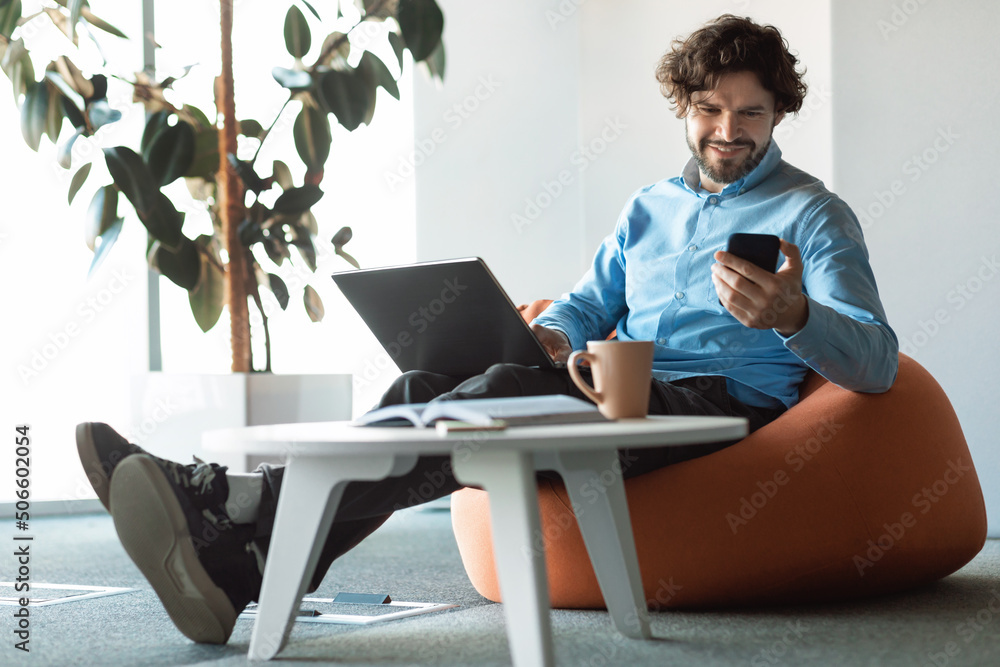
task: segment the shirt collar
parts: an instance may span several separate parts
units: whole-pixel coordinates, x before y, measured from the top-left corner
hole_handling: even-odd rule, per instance
[[[775,169],[780,162],[782,153],[776,142],[772,139],[769,147],[760,163],[745,177],[725,186],[720,194],[725,195],[741,194],[755,187],[765,180]],[[707,196],[700,186],[700,174],[696,160],[692,157],[685,166],[681,174],[681,179],[689,190],[700,197]]]

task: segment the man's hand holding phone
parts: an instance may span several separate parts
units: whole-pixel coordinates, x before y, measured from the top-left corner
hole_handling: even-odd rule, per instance
[[[730,313],[746,326],[758,329],[774,329],[784,336],[792,336],[804,327],[808,317],[808,303],[802,291],[802,261],[798,247],[784,240],[779,240],[778,248],[785,257],[785,261],[775,273],[733,253],[742,251],[732,241],[727,251],[717,251],[714,256],[717,262],[712,267],[712,280],[721,303]],[[759,258],[759,253],[741,252],[746,255]],[[742,235],[747,236],[766,236],[762,235]],[[755,239],[742,239],[751,242]]]
[[[572,352],[572,348],[566,335],[557,330],[548,328],[537,324],[529,326],[546,351],[554,361],[565,363]]]

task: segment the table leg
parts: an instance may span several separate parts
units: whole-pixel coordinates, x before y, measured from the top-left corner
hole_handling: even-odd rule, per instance
[[[624,635],[634,638],[651,638],[647,605],[645,600],[619,460],[616,452],[612,451],[558,452],[555,456],[557,472],[562,476],[602,593],[616,629]]]
[[[513,663],[517,667],[546,667],[554,664],[554,656],[549,613],[550,609],[534,467],[530,453],[484,449],[474,452],[464,452],[453,457],[453,468],[457,479],[465,484],[482,486],[490,495],[490,509],[495,556],[507,627],[507,632]]]
[[[414,455],[379,454],[347,457],[290,457],[286,467],[277,506],[274,528],[264,572],[257,616],[250,641],[249,660],[270,660],[283,648],[290,632],[295,614],[315,569],[346,484],[354,480],[378,480],[407,473],[417,463]]]

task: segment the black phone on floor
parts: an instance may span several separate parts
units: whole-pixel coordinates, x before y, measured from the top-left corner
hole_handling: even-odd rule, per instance
[[[729,236],[726,251],[747,260],[772,273],[776,273],[779,253],[780,241],[779,237],[769,234],[735,233]]]

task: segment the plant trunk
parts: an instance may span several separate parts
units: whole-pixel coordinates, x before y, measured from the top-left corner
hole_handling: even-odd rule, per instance
[[[237,372],[247,372],[252,370],[247,281],[248,270],[245,252],[238,238],[238,227],[246,215],[242,182],[229,163],[228,154],[236,154],[237,140],[237,124],[235,110],[232,42],[233,20],[233,0],[220,0],[222,72],[218,80],[216,93],[217,107],[223,118],[223,126],[219,134],[220,169],[217,176],[220,220],[229,261],[226,282],[227,301],[230,309],[232,362],[232,371]]]

